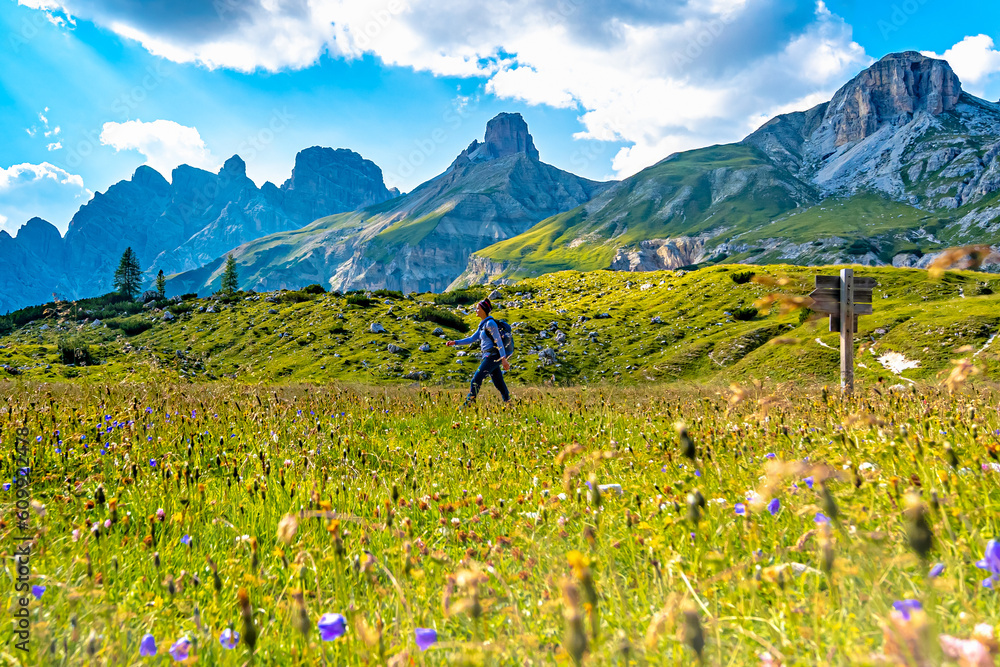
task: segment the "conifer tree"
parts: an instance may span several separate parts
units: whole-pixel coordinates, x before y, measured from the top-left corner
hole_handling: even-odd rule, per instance
[[[238,275],[236,263],[232,254],[229,254],[226,261],[224,272],[222,276],[220,292],[229,295],[234,294],[238,289]]]
[[[160,298],[162,299],[165,298],[165,276],[161,268],[156,278],[155,286]]]
[[[127,296],[131,299],[135,299],[140,290],[142,281],[141,273],[141,269],[138,258],[132,248],[128,247],[124,252],[120,260],[119,265],[114,274],[114,286],[117,291]]]

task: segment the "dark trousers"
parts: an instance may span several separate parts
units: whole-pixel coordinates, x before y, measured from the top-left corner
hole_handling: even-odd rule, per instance
[[[491,377],[494,385],[499,391],[504,401],[508,401],[510,397],[509,392],[504,380],[501,359],[498,354],[490,354],[483,358],[481,363],[471,381],[470,391],[466,402],[471,402],[475,400],[479,392],[481,386],[486,377]]]

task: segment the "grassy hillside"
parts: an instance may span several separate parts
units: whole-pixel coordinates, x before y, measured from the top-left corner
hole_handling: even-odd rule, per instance
[[[803,295],[812,289],[814,274],[836,274],[836,267],[809,268],[789,266],[756,267],[727,265],[694,271],[635,274],[612,272],[560,272],[501,288],[497,315],[515,325],[517,356],[509,378],[517,385],[555,380],[561,383],[634,383],[758,378],[836,381],[838,376],[837,334],[828,333],[826,321],[808,322],[804,312],[759,314],[745,321],[732,316],[774,290]],[[373,294],[368,305],[358,304],[358,295],[279,292],[242,296],[228,304],[206,298],[168,306],[175,319],[164,322],[165,312],[147,312],[129,317],[152,326],[131,337],[126,334],[143,328],[123,325],[124,318],[105,320],[101,326],[41,318],[0,338],[0,363],[15,377],[48,381],[73,378],[101,381],[162,380],[314,381],[410,382],[418,372],[427,383],[465,383],[478,361],[470,355],[458,356],[435,331],[440,325],[426,315],[436,295]],[[887,268],[858,268],[859,274],[878,279],[873,315],[860,318],[858,379],[894,378],[876,359],[886,352],[897,352],[921,365],[904,373],[910,379],[933,379],[965,345],[973,346],[989,375],[998,376],[1000,341],[991,338],[1000,328],[1000,276],[968,272],[948,273],[941,281],[929,281],[925,271]],[[790,281],[783,288],[733,280],[733,275],[749,271]],[[460,306],[434,305],[435,309],[474,325],[477,320]],[[76,349],[87,349],[95,365],[66,365]],[[540,359],[538,350],[553,348],[556,361]],[[444,337],[460,338],[459,331],[441,326]],[[386,334],[370,333],[371,323],[382,324]],[[566,335],[564,344],[555,342],[558,331]]]

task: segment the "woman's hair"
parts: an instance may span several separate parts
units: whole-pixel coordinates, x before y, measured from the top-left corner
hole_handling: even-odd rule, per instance
[[[486,314],[489,315],[493,307],[489,299],[486,298],[480,301],[478,305],[481,306]]]

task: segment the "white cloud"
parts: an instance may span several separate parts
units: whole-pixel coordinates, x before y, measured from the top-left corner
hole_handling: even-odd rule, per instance
[[[47,162],[39,164],[22,163],[5,168],[0,167],[0,209],[2,213],[0,225],[13,234],[19,226],[32,217],[38,216],[50,221],[64,232],[68,226],[69,220],[79,207],[91,197],[92,193],[85,188],[82,177],[68,172]]]
[[[62,148],[62,146],[61,142],[56,142],[47,144],[47,150],[49,151],[53,151],[58,150]]]
[[[994,49],[994,40],[985,33],[973,36],[968,36],[950,48],[940,55],[928,51],[922,52],[927,56],[947,60],[961,81],[964,89],[978,96],[984,95],[987,83],[994,78],[1000,78],[1000,50]]]
[[[196,128],[184,126],[170,120],[158,120],[150,122],[136,120],[121,123],[111,122],[104,123],[100,139],[101,143],[113,147],[116,151],[129,150],[137,150],[145,156],[147,165],[169,178],[174,167],[184,164],[215,171],[221,164],[210,152]]]
[[[22,0],[91,19],[166,59],[244,71],[307,68],[325,54],[351,59],[371,53],[385,63],[446,76],[484,77],[487,91],[501,98],[580,111],[583,128],[577,137],[629,143],[614,159],[614,167],[622,177],[656,161],[672,151],[741,139],[765,112],[828,97],[871,60],[853,39],[850,27],[822,3],[752,2],[745,0],[690,0],[685,3],[588,0],[496,0],[487,4],[459,0],[299,0],[295,1],[177,0],[171,13],[162,13],[142,3],[109,3],[98,0]]]

